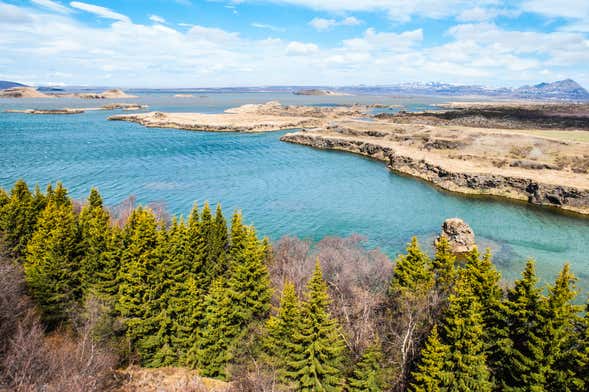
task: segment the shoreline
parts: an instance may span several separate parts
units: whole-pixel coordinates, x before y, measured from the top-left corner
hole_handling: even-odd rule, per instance
[[[425,160],[415,158],[410,156],[397,154],[393,148],[357,140],[341,138],[327,137],[307,132],[294,132],[282,136],[280,140],[285,142],[302,145],[318,149],[339,151],[356,154],[383,162],[388,169],[394,173],[423,181],[429,185],[444,191],[464,196],[485,197],[491,197],[499,200],[523,203],[545,209],[549,209],[555,212],[573,214],[580,217],[589,218],[589,190],[566,186],[542,183],[529,178],[521,177],[509,177],[496,174],[480,173],[453,172]],[[567,198],[565,203],[558,204],[555,198],[563,193],[567,195],[575,195],[573,199]]]

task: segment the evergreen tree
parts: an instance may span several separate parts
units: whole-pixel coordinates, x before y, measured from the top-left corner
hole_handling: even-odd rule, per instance
[[[240,234],[239,243],[232,241],[231,253],[231,260],[229,270],[230,277],[228,282],[229,290],[232,300],[237,308],[244,325],[254,320],[260,320],[266,316],[270,308],[270,300],[272,295],[270,284],[269,272],[265,263],[265,250],[262,243],[257,239],[255,231],[252,227],[243,227]]]
[[[228,375],[226,367],[228,362],[232,359],[234,345],[239,339],[242,330],[241,319],[227,292],[227,286],[222,276],[214,280],[205,301],[205,307],[199,339],[196,343],[196,353],[189,354],[189,359],[197,360],[196,364],[204,376],[226,379]]]
[[[294,283],[286,282],[284,286],[279,307],[278,312],[275,316],[270,317],[266,324],[266,328],[267,334],[264,343],[265,349],[269,356],[268,360],[272,366],[278,369],[278,376],[279,380],[282,384],[289,385],[294,381],[296,369],[291,368],[296,358],[297,353],[303,352],[302,344],[295,338],[300,336],[302,324],[301,305],[295,291]]]
[[[123,318],[132,347],[136,347],[136,343],[153,332],[153,320],[150,320],[149,302],[157,298],[154,288],[159,262],[159,255],[157,251],[159,237],[156,219],[152,211],[140,207],[133,211],[123,233],[123,242],[125,246],[121,255],[121,265],[118,278],[118,296],[116,309]],[[140,354],[144,355],[142,360],[150,361],[144,349]]]
[[[366,349],[360,360],[357,364],[352,376],[348,380],[347,391],[352,392],[383,392],[386,388],[386,376],[384,368],[383,368],[384,356],[381,349],[380,341],[378,339]]]
[[[102,198],[97,189],[92,188],[86,204],[82,209],[78,219],[82,244],[83,256],[81,260],[81,274],[82,284],[85,292],[94,287],[101,281],[101,274],[109,267],[107,258],[108,256],[110,241],[112,235],[108,212],[104,209]]]
[[[576,329],[579,324],[579,314],[581,307],[574,304],[573,302],[577,294],[575,288],[576,277],[571,272],[568,264],[565,264],[558,276],[553,286],[549,288],[549,293],[547,301],[547,314],[543,337],[547,341],[545,356],[550,368],[547,375],[547,390],[558,391],[565,391],[580,390],[584,383],[581,375],[575,373],[575,364],[579,339]]]
[[[513,288],[509,290],[505,307],[506,317],[508,324],[508,336],[500,341],[499,346],[502,360],[497,362],[497,378],[502,384],[502,389],[508,391],[541,391],[545,390],[547,367],[544,355],[545,345],[550,343],[543,340],[542,331],[545,321],[544,317],[545,311],[545,302],[537,285],[534,261],[528,261],[520,279],[516,281]]]
[[[447,295],[450,293],[456,279],[457,270],[456,269],[456,256],[453,254],[447,237],[443,235],[436,241],[436,251],[434,259],[432,261],[432,266],[435,277],[436,287],[440,290],[442,294]]]
[[[483,309],[485,321],[492,317],[492,313],[497,307],[502,298],[501,288],[499,286],[500,274],[496,269],[492,261],[491,254],[489,250],[481,257],[476,247],[466,255],[466,261],[464,269],[466,278],[473,293],[479,300]]]
[[[9,198],[0,209],[0,231],[3,251],[9,256],[18,259],[25,257],[27,245],[35,230],[38,217],[40,212],[34,202],[33,196],[30,191],[26,183],[22,180],[18,180],[12,188]]]
[[[434,285],[434,276],[431,267],[431,261],[427,255],[420,249],[419,244],[416,237],[413,237],[407,248],[407,254],[398,256],[394,270],[390,288],[390,292],[393,296],[398,295],[410,294],[413,296],[421,296],[430,291]]]
[[[303,317],[301,333],[299,337],[303,351],[297,355],[297,359],[291,364],[295,370],[295,382],[299,391],[309,392],[313,391],[322,392],[341,391],[343,387],[342,367],[344,344],[339,326],[336,320],[331,317],[328,310],[330,300],[327,290],[327,284],[323,279],[320,264],[317,260],[314,272],[307,287],[307,300],[304,305]]]
[[[457,282],[454,293],[450,295],[448,309],[445,316],[443,341],[448,347],[448,356],[443,370],[446,374],[450,374],[449,381],[444,387],[453,391],[492,391],[492,385],[490,378],[490,372],[487,366],[483,341],[484,333],[483,329],[484,325],[481,304],[470,286],[470,281],[461,275]]]
[[[202,237],[201,245],[202,247],[201,251],[203,260],[202,265],[202,269],[205,274],[205,279],[204,283],[208,287],[215,278],[222,275],[228,270],[227,257],[227,253],[229,245],[229,239],[226,222],[222,213],[220,205],[217,205],[215,217],[212,216],[208,203],[206,203],[201,214],[200,233]]]
[[[450,383],[450,374],[445,370],[445,366],[449,353],[449,347],[441,342],[438,332],[437,325],[434,326],[421,353],[421,357],[416,371],[412,373],[413,382],[411,384],[409,390],[416,392],[439,392],[447,389],[444,387]]]
[[[80,298],[81,290],[80,284],[79,247],[75,215],[67,195],[62,198],[50,200],[39,218],[38,227],[28,245],[26,261],[24,267],[27,284],[32,296],[38,303],[43,313],[43,319],[51,326],[55,326],[60,322],[65,321],[68,313]]]

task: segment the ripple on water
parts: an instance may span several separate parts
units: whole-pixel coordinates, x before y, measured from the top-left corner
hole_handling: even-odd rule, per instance
[[[340,152],[321,151],[279,142],[282,133],[246,134],[189,132],[142,127],[136,124],[106,121],[109,112],[88,112],[82,115],[68,116],[27,116],[16,114],[1,115],[0,186],[9,187],[21,176],[31,183],[62,180],[76,198],[85,198],[91,186],[97,186],[109,204],[116,204],[131,195],[136,195],[139,202],[163,201],[172,213],[188,214],[194,202],[221,202],[226,213],[241,207],[247,221],[254,223],[260,233],[274,239],[289,234],[317,240],[327,235],[346,235],[357,233],[367,236],[369,246],[380,247],[394,257],[414,234],[429,244],[446,217],[460,216],[471,224],[482,247],[490,246],[494,250],[496,262],[507,279],[515,279],[529,256],[537,260],[539,274],[550,281],[565,261],[570,261],[583,287],[589,287],[587,247],[589,243],[589,220],[577,219],[515,204],[457,197],[435,189],[421,182],[389,173],[382,163]],[[150,110],[171,110],[219,112],[228,107],[247,102],[261,102],[277,98],[287,104],[306,102],[303,97],[255,95],[217,94],[206,99],[196,98],[179,103],[160,95],[142,97],[137,101],[150,105]],[[0,110],[12,108],[6,100],[0,103]],[[340,99],[369,99],[363,96]],[[390,103],[405,103],[391,99]]]

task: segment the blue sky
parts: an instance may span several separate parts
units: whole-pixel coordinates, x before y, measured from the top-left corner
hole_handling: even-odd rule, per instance
[[[497,86],[512,86],[571,78],[589,88],[589,0],[478,0],[237,0],[231,1],[163,0],[73,1],[41,0],[0,0],[0,79],[37,84],[99,85],[127,87],[172,87],[276,85],[283,84],[318,85],[390,84],[404,82],[430,81]]]

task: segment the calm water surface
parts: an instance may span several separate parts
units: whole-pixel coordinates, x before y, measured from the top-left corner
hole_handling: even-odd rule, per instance
[[[430,243],[445,218],[459,216],[472,225],[481,246],[491,246],[504,277],[509,280],[516,278],[526,259],[532,257],[538,261],[538,270],[544,281],[551,280],[566,260],[570,262],[583,288],[589,288],[589,220],[566,216],[521,205],[482,199],[469,199],[441,192],[422,182],[392,174],[381,163],[350,154],[317,150],[280,142],[279,138],[284,132],[257,134],[209,133],[145,128],[136,124],[105,121],[112,112],[89,112],[79,115],[31,115],[0,113],[0,186],[9,187],[19,178],[42,184],[61,179],[75,198],[84,198],[92,185],[97,186],[108,204],[116,204],[130,195],[136,195],[140,202],[163,201],[171,212],[187,215],[194,201],[220,202],[228,215],[234,208],[241,208],[247,220],[255,225],[260,233],[274,239],[288,234],[316,240],[329,235],[343,236],[358,233],[366,237],[368,246],[381,248],[393,257],[401,251],[413,234]],[[422,110],[435,101],[371,97],[300,97],[287,94],[211,94],[182,99],[162,94],[144,94],[130,101],[150,104],[150,110],[218,112],[233,106],[276,99],[288,104],[378,103],[403,104],[410,110]],[[89,107],[103,105],[107,101],[54,100],[0,100],[0,110],[19,108]]]

